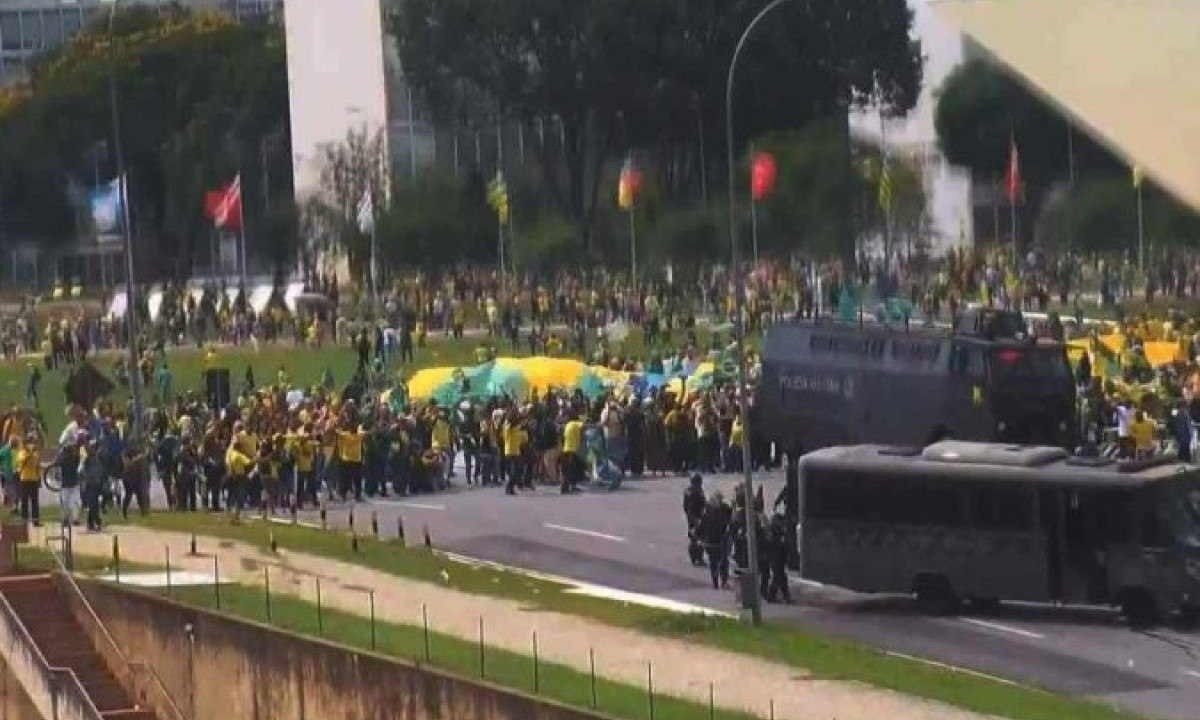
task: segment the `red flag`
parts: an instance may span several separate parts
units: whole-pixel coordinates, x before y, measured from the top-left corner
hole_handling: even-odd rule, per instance
[[[240,230],[242,223],[242,204],[240,178],[240,173],[229,185],[220,190],[206,193],[206,211],[212,219],[217,228],[232,230]]]
[[[1010,204],[1015,205],[1020,197],[1022,186],[1022,181],[1020,173],[1019,158],[1018,150],[1014,139],[1010,139],[1010,155],[1008,167],[1005,180],[1005,186],[1006,194]]]
[[[751,185],[753,200],[760,202],[773,192],[777,175],[777,167],[774,157],[768,152],[759,152],[754,155],[752,163],[751,178]]]
[[[219,190],[215,191],[209,191],[205,193],[205,199],[204,206],[205,216],[211,220],[215,220],[217,209],[221,203],[224,195],[222,191]]]

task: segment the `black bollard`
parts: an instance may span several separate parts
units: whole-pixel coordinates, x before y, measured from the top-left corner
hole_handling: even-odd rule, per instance
[[[348,525],[353,533],[355,527],[354,508],[350,507],[348,514]]]
[[[196,534],[193,532],[190,539],[190,555],[194,556],[198,555],[197,548],[197,541]]]
[[[359,550],[359,546],[358,537],[356,533],[352,533],[351,538],[351,548],[353,552],[357,553]]]
[[[276,538],[272,531],[269,535],[269,545],[271,553],[275,554],[278,553],[278,548]]]
[[[327,527],[327,510],[323,502],[320,509],[320,517],[321,529],[326,531]]]
[[[378,518],[377,513],[373,511],[371,515],[371,527],[373,535],[377,540],[379,536],[379,529]]]
[[[293,525],[298,525],[298,506],[293,502],[290,508],[291,512],[291,520]]]
[[[432,549],[432,542],[430,532],[427,524],[423,528],[424,544],[427,549]]]
[[[397,536],[399,544],[404,547],[406,543],[405,536],[405,532],[402,517],[397,516]]]

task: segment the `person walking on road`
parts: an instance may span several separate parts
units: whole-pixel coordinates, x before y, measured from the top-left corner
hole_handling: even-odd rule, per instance
[[[720,491],[715,491],[710,497],[696,528],[696,536],[703,545],[704,550],[707,555],[713,589],[728,587],[729,570],[728,543],[732,509],[724,500]]]
[[[688,538],[688,553],[691,563],[695,566],[704,566],[704,547],[697,533],[697,529],[703,516],[706,505],[706,499],[704,494],[702,477],[697,473],[691,476],[689,487],[684,492],[683,502]]]
[[[775,603],[780,597],[786,605],[792,602],[787,578],[788,548],[788,519],[785,514],[777,513],[772,517],[766,533],[766,543],[764,549],[766,564],[765,569],[769,571],[770,579],[766,594],[767,603]]]

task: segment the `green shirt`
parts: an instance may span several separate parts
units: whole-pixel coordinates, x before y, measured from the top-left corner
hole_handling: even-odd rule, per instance
[[[11,476],[14,470],[12,449],[8,444],[0,445],[0,472],[7,476]]]

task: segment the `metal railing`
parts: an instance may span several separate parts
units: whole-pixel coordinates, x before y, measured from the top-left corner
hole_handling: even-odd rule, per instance
[[[165,684],[152,667],[142,662],[130,660],[113,637],[105,624],[100,618],[75,580],[73,572],[69,567],[73,567],[70,526],[65,526],[63,535],[58,538],[47,538],[47,545],[58,569],[51,575],[57,586],[78,604],[94,627],[98,629],[101,640],[107,647],[106,657],[115,657],[127,674],[130,685],[128,689],[137,693],[139,702],[146,704],[163,720],[190,720],[175,701]],[[58,539],[67,557],[66,561],[49,544],[49,540]],[[155,697],[146,700],[151,693]]]
[[[44,717],[50,720],[104,720],[102,716],[73,669],[53,666],[48,662],[27,628],[5,596],[0,591],[0,640],[7,640],[6,652],[2,653],[9,665],[9,669],[22,685],[34,705]],[[33,659],[39,672],[32,675],[13,662],[18,642],[27,655]]]

